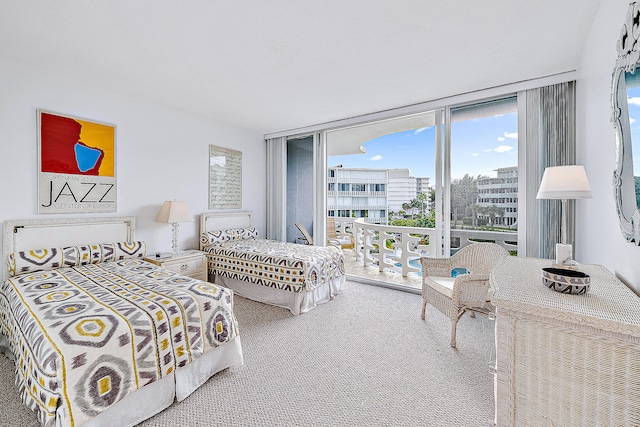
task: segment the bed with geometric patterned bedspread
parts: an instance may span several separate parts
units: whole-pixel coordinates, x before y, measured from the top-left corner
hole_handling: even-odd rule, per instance
[[[289,309],[295,315],[306,312],[338,295],[345,282],[344,256],[340,248],[333,246],[324,247],[297,244],[257,238],[259,232],[253,227],[244,227],[219,230],[208,230],[202,226],[212,214],[203,214],[201,225],[200,248],[207,253],[209,280],[220,285],[233,289],[236,294],[258,301]],[[226,215],[231,215],[250,218],[250,214],[245,212],[234,212]],[[217,220],[223,215],[216,214]]]
[[[145,246],[143,242],[117,242],[112,243],[21,251],[8,254],[10,276],[0,287],[0,347],[15,360],[17,385],[22,399],[44,426],[113,425],[133,425],[169,406],[176,399],[183,400],[217,371],[243,363],[237,320],[233,312],[233,292],[223,287],[184,276],[143,261]]]

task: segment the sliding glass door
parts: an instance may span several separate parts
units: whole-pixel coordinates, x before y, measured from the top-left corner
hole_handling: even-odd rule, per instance
[[[414,262],[408,269],[403,266],[422,255],[447,256],[461,247],[476,241],[493,241],[513,250],[517,249],[518,159],[517,101],[514,97],[461,106],[452,107],[326,132],[328,162],[326,195],[327,199],[327,216],[334,217],[339,227],[347,231],[357,222],[368,236],[384,236],[371,245],[363,244],[355,258],[379,267],[381,271],[388,267],[409,276],[421,274]]]
[[[448,167],[450,178],[448,185],[450,196],[449,211],[450,226],[449,235],[450,250],[454,251],[474,241],[490,241],[498,243],[512,251],[517,251],[518,205],[518,126],[517,97],[506,98],[452,108],[450,115],[450,156]]]

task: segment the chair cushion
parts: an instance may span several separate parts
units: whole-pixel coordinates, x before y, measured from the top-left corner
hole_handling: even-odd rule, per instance
[[[471,272],[466,268],[462,267],[458,267],[460,268],[456,268],[452,269],[451,273],[451,277],[455,278],[456,277],[459,275],[463,274],[467,274]]]
[[[450,298],[452,297],[452,289],[454,284],[455,278],[449,277],[440,277],[430,276],[424,279],[429,286],[438,292]]]
[[[452,298],[452,291],[455,280],[455,278],[451,277],[446,277],[428,276],[425,280],[429,286],[438,292],[449,298]],[[490,288],[487,295],[487,301],[490,301],[493,293],[493,290]]]

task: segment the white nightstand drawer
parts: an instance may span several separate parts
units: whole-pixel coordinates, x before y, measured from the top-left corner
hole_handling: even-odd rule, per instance
[[[191,276],[195,274],[202,273],[206,273],[206,261],[203,255],[200,257],[194,258],[180,259],[167,261],[162,264],[163,267],[176,272],[182,275]]]
[[[146,260],[182,275],[205,281],[207,280],[207,263],[206,256],[203,252],[197,251],[188,251],[190,252],[180,254],[174,257],[157,259],[150,257],[144,259]]]

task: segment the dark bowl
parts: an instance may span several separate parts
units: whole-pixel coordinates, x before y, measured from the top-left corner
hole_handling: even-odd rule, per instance
[[[542,268],[542,280],[544,285],[558,292],[572,294],[585,294],[590,289],[590,276],[583,272],[577,270],[573,270],[557,268]]]

